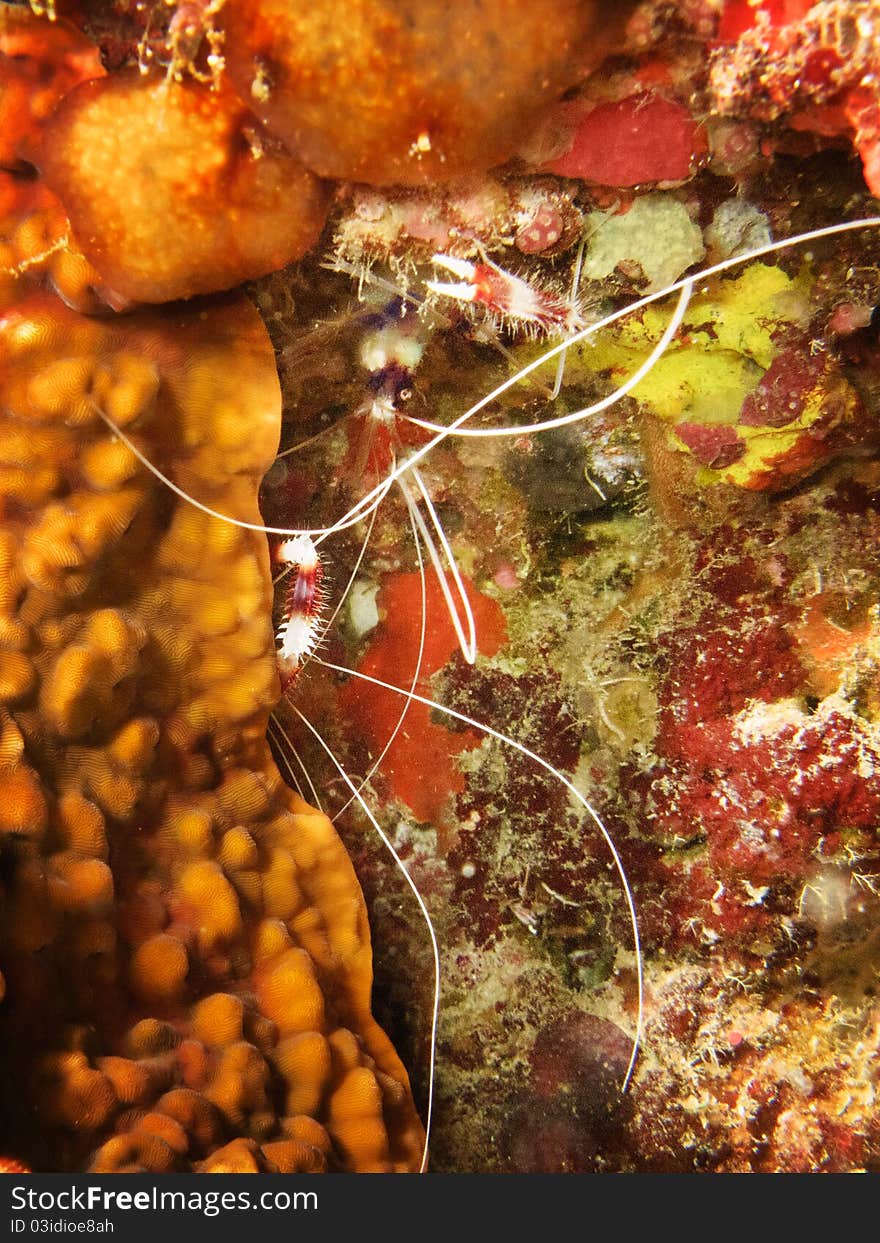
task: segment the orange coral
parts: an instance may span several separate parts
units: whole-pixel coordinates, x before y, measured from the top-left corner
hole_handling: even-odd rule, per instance
[[[71,305],[86,311],[99,309],[104,293],[99,276],[71,241],[68,219],[62,206],[44,183],[32,179],[30,165],[40,145],[44,123],[62,97],[76,84],[105,74],[96,47],[68,22],[40,22],[24,10],[4,5],[0,12],[0,298],[8,298],[16,287],[32,281],[47,281]]]
[[[379,184],[431,184],[492,167],[510,159],[528,125],[534,125],[542,109],[585,76],[606,55],[614,25],[607,6],[592,0],[461,0],[453,6],[440,0],[329,0],[306,6],[287,0],[227,0],[221,17],[226,29],[225,53],[228,71],[240,95],[303,162],[320,175]],[[630,6],[615,5],[617,17]]]
[[[67,217],[60,203],[43,183],[0,169],[0,299],[6,300],[12,297],[15,291],[33,283],[48,284],[70,306],[86,312],[101,309],[104,303],[122,304],[120,300],[107,292],[99,275],[72,242]]]
[[[5,5],[0,13],[0,167],[15,168],[25,161],[32,161],[39,144],[42,125],[61,98],[79,82],[103,76],[104,71],[97,48],[79,31],[66,21],[38,22],[25,10]]]
[[[144,77],[134,69],[106,79],[85,83],[66,96],[47,126],[39,162],[48,182],[64,202],[83,251],[113,289],[134,301],[160,302],[226,288],[275,270],[311,249],[322,228],[328,195],[321,183],[267,135],[231,91],[191,81],[178,82],[156,75]]]
[[[0,1005],[0,1116],[6,1129],[0,1149],[43,1169],[259,1171],[417,1170],[423,1138],[402,1065],[370,1013],[371,955],[365,908],[351,864],[330,822],[285,789],[265,747],[265,719],[278,691],[270,613],[272,592],[265,539],[196,511],[155,480],[101,418],[120,424],[169,475],[215,509],[257,523],[256,484],[276,449],[281,399],[271,346],[259,317],[247,301],[234,295],[195,310],[146,311],[115,320],[89,318],[18,282],[0,320],[0,505],[4,514],[0,535],[0,862],[0,966],[7,989]]]
[[[418,622],[423,588],[427,593],[428,614],[432,619],[421,656],[421,679],[417,688],[420,694],[431,695],[430,678],[448,662],[458,644],[445,608],[439,584],[431,577],[424,588],[420,574],[404,573],[387,578],[379,600],[385,616],[360,664],[360,672],[393,684],[401,669],[414,669],[419,661],[420,636]],[[464,789],[464,779],[457,757],[480,742],[475,730],[452,732],[433,721],[431,710],[424,704],[412,703],[407,714],[407,729],[398,733],[382,765],[394,794],[409,806],[419,821],[444,823],[451,795]],[[396,695],[368,683],[352,680],[339,694],[347,719],[353,720],[378,750],[392,733],[400,713]],[[508,634],[501,606],[465,579],[484,655],[493,655],[503,644]],[[423,755],[433,756],[429,773],[424,770]]]

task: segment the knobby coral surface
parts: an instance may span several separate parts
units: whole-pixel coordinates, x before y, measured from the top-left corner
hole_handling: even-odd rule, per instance
[[[266,541],[199,512],[160,485],[100,419],[102,411],[131,433],[176,481],[210,505],[245,521],[258,521],[255,485],[275,451],[280,401],[272,351],[259,317],[240,296],[206,310],[140,314],[117,322],[88,319],[36,291],[6,307],[2,321],[3,652],[2,657],[2,955],[6,994],[2,1010],[4,1147],[46,1169],[87,1164],[95,1170],[406,1168],[419,1164],[421,1135],[400,1062],[370,1015],[371,961],[365,909],[350,862],[330,823],[285,789],[266,750],[265,715],[277,696]]]
[[[413,1169],[420,1163],[422,1137],[403,1066],[370,1014],[371,954],[364,902],[348,857],[329,822],[285,788],[268,753],[264,727],[277,692],[268,554],[264,537],[201,513],[158,482],[101,417],[137,437],[142,451],[202,503],[246,522],[259,522],[256,487],[276,449],[281,398],[271,345],[254,307],[238,294],[203,308],[138,313],[119,319],[89,318],[37,286],[47,266],[28,262],[26,226],[52,240],[58,208],[16,172],[9,172],[6,222],[14,257],[0,315],[0,493],[3,505],[0,772],[0,955],[2,966],[0,1109],[3,1151],[40,1169],[291,1171]]]
[[[53,115],[49,134],[39,156],[46,182],[61,195],[82,248],[115,290],[137,301],[161,302],[232,286],[274,270],[303,255],[318,239],[326,211],[327,192],[318,179],[269,138],[247,133],[255,119],[229,90],[213,89],[197,81],[167,82],[160,73],[144,77],[135,68],[112,77],[87,82],[68,94]]]

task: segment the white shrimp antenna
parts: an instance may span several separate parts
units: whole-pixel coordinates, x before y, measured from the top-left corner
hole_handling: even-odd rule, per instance
[[[312,734],[335,766],[377,834],[391,855],[406,881],[416,900],[428,930],[432,951],[435,982],[431,1021],[430,1038],[428,1103],[426,1108],[425,1137],[419,1173],[427,1172],[429,1145],[433,1111],[437,1037],[439,1020],[440,967],[439,947],[435,929],[423,897],[396,849],[350,777],[320,733],[294,704],[290,704],[292,709],[300,720]],[[315,657],[321,664],[326,663]]]
[[[612,392],[589,406],[567,414],[538,422],[492,428],[472,428],[461,426],[454,429],[412,416],[404,415],[407,421],[427,430],[438,433],[446,431],[457,437],[488,438],[532,434],[562,427],[587,419],[614,405],[644,380],[665,353],[673,338],[677,335],[691,298],[695,278],[687,278],[682,285],[678,301],[668,324],[654,348],[635,372]],[[560,362],[564,360],[565,355],[560,355]]]
[[[644,982],[643,961],[636,909],[633,894],[619,853],[609,832],[595,808],[566,776],[547,760],[517,740],[476,719],[422,695],[396,686],[370,675],[315,657],[317,662],[330,670],[359,679],[415,701],[465,724],[515,750],[542,768],[563,785],[588,814],[598,829],[611,856],[622,887],[631,928],[636,965],[638,1002],[636,1025],[629,1062],[622,1082],[621,1091],[625,1092],[630,1084],[642,1039],[644,1020]]]
[[[311,802],[318,810],[324,812],[317,790],[306,765],[292,741],[273,712],[269,715],[268,728],[270,740],[275,742],[280,757],[290,782],[304,801]],[[286,753],[279,743],[279,737],[287,746],[290,753],[296,761],[304,776],[306,782],[311,792],[312,798],[307,798]]]
[[[454,584],[455,594],[449,584],[440,555],[432,535],[404,477],[400,476],[397,481],[405,499],[412,522],[423,540],[440,586],[461,652],[467,664],[474,665],[476,658],[476,626],[473,612],[456,559],[420,472],[414,467],[411,472],[427,511]]]
[[[577,249],[573,271],[570,292],[570,299],[572,307],[576,312],[578,291],[580,283],[587,241],[586,236],[582,236]],[[558,360],[554,382],[549,399],[554,400],[558,397],[562,387],[566,362],[566,355],[562,354]]]
[[[441,981],[439,946],[433,923],[422,895],[397,851],[363,797],[362,791],[389,749],[403,724],[414,695],[414,691],[421,673],[427,625],[427,603],[424,562],[417,529],[410,509],[410,516],[418,561],[421,586],[421,612],[419,646],[411,689],[395,727],[380,755],[357,786],[317,729],[291,701],[289,705],[319,743],[350,790],[349,799],[333,817],[334,822],[353,801],[357,802],[391,856],[414,895],[427,928],[432,950],[434,973],[434,991],[429,1039],[428,1098],[426,1109],[425,1134],[420,1173],[427,1172],[428,1158],[434,1099]],[[297,760],[304,767],[291,740],[277,718],[274,725]],[[357,566],[345,589],[347,594],[357,570]],[[365,541],[358,560],[358,566],[366,548]],[[345,592],[337,607],[337,613],[345,597]],[[312,656],[319,663],[324,663],[318,656]],[[288,771],[292,773],[289,763],[285,761]],[[314,787],[309,777],[309,786]]]
[[[418,649],[415,664],[410,682],[410,690],[414,693],[420,677],[423,663],[427,626],[427,595],[425,581],[424,564],[419,543],[419,534],[411,508],[409,518],[418,559],[421,589],[420,594],[420,624]],[[393,744],[403,725],[412,700],[406,698],[398,718],[391,733],[385,742],[379,754],[371,762],[369,767],[358,785],[358,792],[362,791],[379,767]],[[342,805],[332,818],[334,822],[342,815],[353,800],[354,796],[350,796],[346,803]],[[361,556],[365,550],[365,544]]]
[[[248,522],[213,509],[190,495],[177,485],[153,463],[100,407],[94,404],[95,411],[108,427],[134,454],[143,465],[178,496],[210,516],[244,529],[280,536],[310,535],[317,545],[328,537],[357,524],[380,505],[396,479],[411,469],[447,437],[454,434],[469,420],[546,363],[560,357],[569,349],[630,314],[707,279],[749,262],[808,242],[863,229],[880,227],[880,215],[823,226],[737,254],[646,295],[573,334],[524,366],[435,434],[432,439],[394,467],[389,474],[331,526],[310,528],[286,528]],[[519,434],[530,429],[520,427]]]

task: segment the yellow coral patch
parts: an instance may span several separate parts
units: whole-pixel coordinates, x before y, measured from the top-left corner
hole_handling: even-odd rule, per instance
[[[744,425],[738,421],[746,398],[755,391],[781,349],[786,335],[805,329],[811,278],[807,270],[792,278],[780,268],[754,262],[737,279],[715,280],[692,298],[679,333],[645,378],[630,391],[645,411],[672,425],[682,422],[704,428],[722,426],[735,427],[742,454],[733,464],[709,467],[698,464],[694,477],[697,484],[728,483],[755,490],[808,473],[818,448],[800,439],[825,418],[831,396],[836,402],[835,425],[855,419],[860,404],[854,391],[839,374],[827,374],[809,393],[798,416],[781,427]],[[642,364],[669,322],[670,307],[650,305],[637,317],[632,315],[594,338],[595,344],[579,350],[575,367],[593,374],[607,371],[613,384],[620,384]],[[670,425],[667,435],[667,448],[690,455],[691,448]]]

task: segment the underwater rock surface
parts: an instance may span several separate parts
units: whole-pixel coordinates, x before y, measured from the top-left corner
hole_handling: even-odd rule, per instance
[[[424,898],[440,943],[441,989],[430,1169],[441,1171],[812,1171],[877,1169],[880,694],[878,230],[868,227],[754,257],[736,257],[799,232],[877,214],[876,4],[642,0],[624,8],[561,1],[536,35],[533,4],[464,5],[452,39],[437,6],[363,0],[340,48],[338,5],[266,3],[252,29],[238,0],[58,5],[55,21],[8,4],[0,15],[0,548],[4,568],[0,646],[1,1154],[41,1169],[419,1170],[434,996],[431,948],[417,903],[302,712],[352,776]],[[323,531],[323,613],[314,581],[271,582],[278,540],[212,518],[185,497],[255,526]],[[281,698],[272,628],[298,600],[321,642]],[[478,657],[467,663],[426,545],[431,535],[473,606]],[[503,439],[430,438],[500,386],[481,426],[509,425]],[[550,345],[657,294],[571,347],[558,378],[551,362],[506,387]],[[369,516],[339,522],[409,454],[425,451]],[[697,280],[674,333],[672,282],[727,260],[730,270]],[[337,820],[338,830],[282,782],[266,741],[282,769]],[[619,854],[639,926],[638,954],[621,880],[599,821]],[[424,696],[410,705],[366,676]],[[641,367],[645,374],[617,400],[602,401]],[[639,1011],[642,1044],[625,1093]],[[173,494],[131,446],[187,495]],[[515,33],[516,58],[492,51]]]

